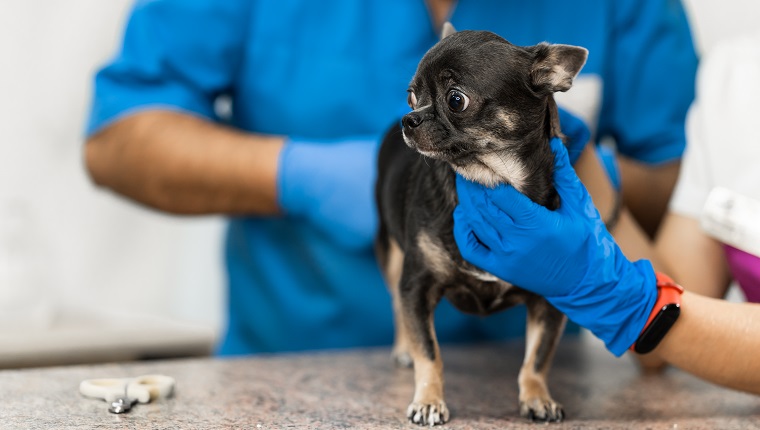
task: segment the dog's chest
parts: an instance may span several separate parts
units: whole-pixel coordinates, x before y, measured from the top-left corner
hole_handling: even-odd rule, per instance
[[[399,185],[398,195],[402,195],[404,203],[396,205],[395,209],[401,209],[405,214],[395,219],[403,220],[404,228],[390,228],[406,238],[399,240],[408,261],[405,270],[430,274],[430,288],[443,295],[461,311],[481,315],[486,315],[523,302],[526,297],[526,292],[483,271],[465,261],[460,254],[453,236],[453,211],[457,204],[455,174],[449,165],[433,160],[422,161],[418,158],[410,167],[409,180]]]
[[[504,309],[524,301],[524,291],[510,284],[501,280],[494,276],[473,266],[461,259],[450,247],[445,245],[440,237],[434,236],[429,231],[423,230],[418,233],[415,245],[420,259],[418,263],[425,267],[435,280],[431,288],[442,288],[441,292],[451,303],[464,312],[480,315],[487,315]]]

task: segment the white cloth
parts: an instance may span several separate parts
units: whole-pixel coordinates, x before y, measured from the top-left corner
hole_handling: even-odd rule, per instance
[[[700,220],[708,195],[713,188],[719,186],[760,201],[760,134],[757,129],[760,124],[760,33],[727,41],[717,46],[701,63],[697,79],[697,96],[687,119],[687,145],[682,162],[681,172],[669,207],[673,212]]]

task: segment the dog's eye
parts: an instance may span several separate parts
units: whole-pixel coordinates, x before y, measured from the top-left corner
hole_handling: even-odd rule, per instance
[[[408,90],[408,95],[407,102],[409,106],[413,109],[415,109],[416,108],[417,100],[416,96],[412,90]]]
[[[469,103],[469,98],[463,93],[457,90],[451,90],[448,94],[447,102],[450,109],[454,112],[462,112],[468,107]]]

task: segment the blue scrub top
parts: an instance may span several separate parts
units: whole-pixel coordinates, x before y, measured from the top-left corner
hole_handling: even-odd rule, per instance
[[[91,134],[121,117],[140,110],[160,108],[186,112],[258,133],[326,139],[382,133],[399,115],[399,106],[405,105],[407,86],[421,57],[439,39],[423,0],[334,0],[321,2],[300,0],[137,0],[128,23],[122,49],[96,76],[94,100],[87,132]],[[696,60],[684,11],[678,1],[666,0],[531,0],[460,0],[450,19],[457,29],[491,30],[521,46],[545,41],[585,46],[591,53],[581,74],[600,84],[577,104],[596,102],[587,118],[598,136],[613,135],[621,152],[652,164],[680,157],[685,141],[682,123],[692,97]],[[226,264],[229,276],[228,323],[220,353],[229,354],[383,345],[391,343],[393,332],[390,297],[382,280],[371,249],[360,252],[340,248],[308,223],[287,218],[242,217],[230,219],[226,240]],[[524,334],[525,309],[517,308],[483,319],[461,314],[444,301],[436,312],[437,335],[442,342],[507,338]],[[225,115],[216,108],[225,97],[231,99],[231,113]]]

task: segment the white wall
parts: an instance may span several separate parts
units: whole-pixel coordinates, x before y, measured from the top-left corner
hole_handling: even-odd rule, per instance
[[[89,102],[92,73],[116,48],[130,0],[1,0],[0,15],[0,330],[21,328],[42,329],[49,325],[58,306],[77,306],[156,315],[198,322],[218,329],[221,320],[224,285],[221,267],[221,220],[217,218],[184,218],[164,216],[134,205],[101,190],[96,190],[86,178],[81,160],[82,130]],[[760,3],[756,0],[685,0],[699,48],[707,52],[718,40],[755,29],[760,18]]]
[[[756,0],[683,0],[690,17],[695,40],[701,53],[706,54],[719,42],[748,33],[757,33],[760,29],[760,1]]]
[[[182,218],[165,216],[145,209],[93,187],[86,176],[82,161],[83,129],[90,100],[92,72],[109,57],[116,48],[130,0],[3,0],[0,4],[0,198],[0,330],[24,327],[43,328],[54,322],[56,310],[63,306],[105,309],[169,317],[219,327],[223,286],[220,251],[221,220],[216,218]]]

